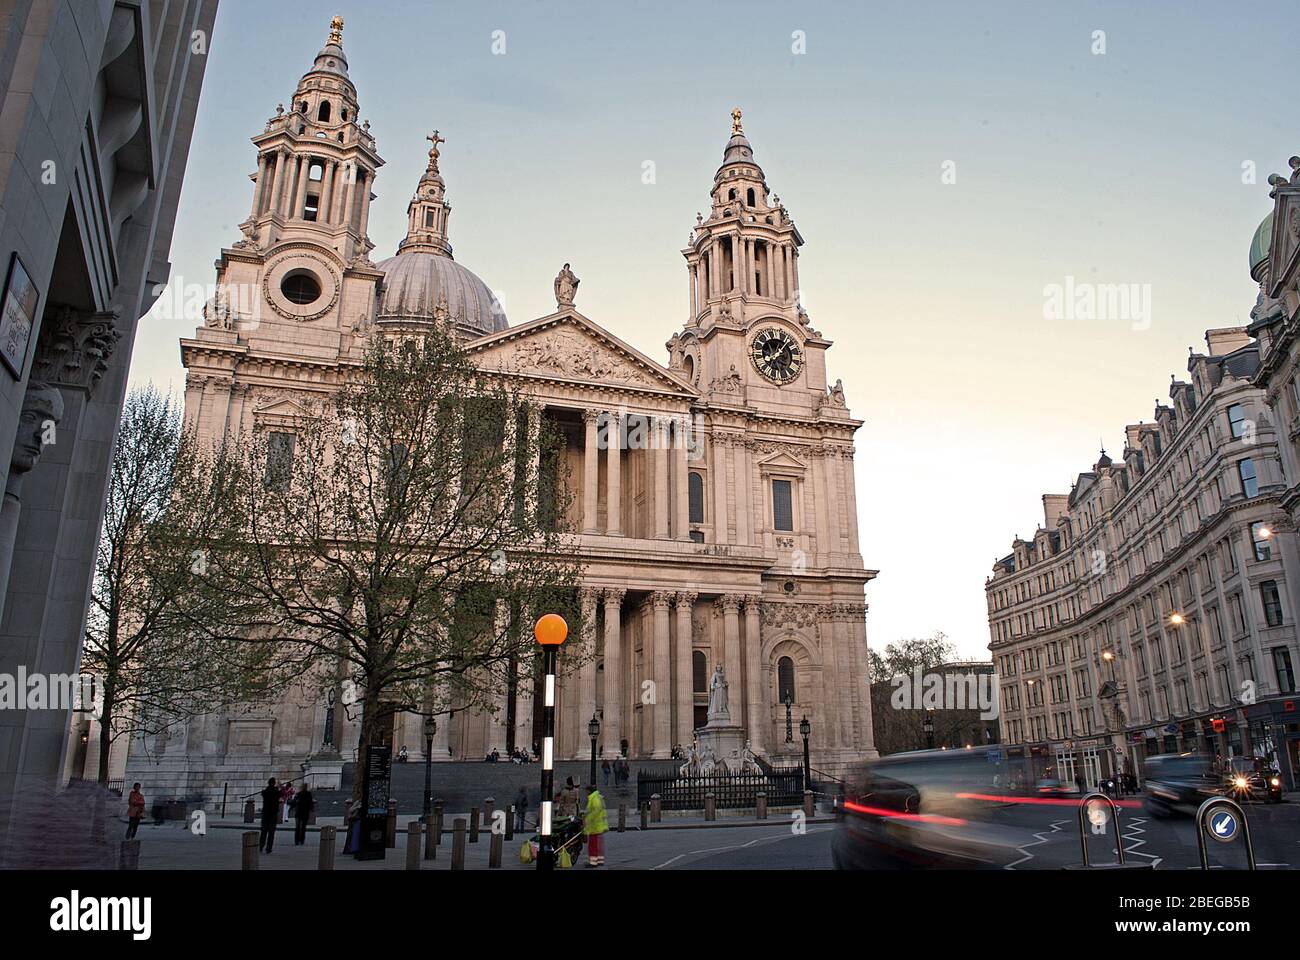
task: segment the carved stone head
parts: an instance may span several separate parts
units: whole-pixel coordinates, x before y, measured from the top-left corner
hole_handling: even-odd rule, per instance
[[[56,388],[42,381],[30,381],[25,394],[17,433],[11,457],[10,473],[28,473],[39,459],[43,449],[47,430],[50,425],[56,426],[64,414],[64,402],[61,392]]]

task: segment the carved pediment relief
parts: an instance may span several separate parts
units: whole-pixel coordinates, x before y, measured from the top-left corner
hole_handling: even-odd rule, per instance
[[[536,325],[536,329],[514,330],[492,337],[487,343],[471,346],[477,365],[487,370],[598,383],[609,383],[681,391],[684,387],[670,372],[603,336],[598,328],[568,316],[557,322]]]
[[[308,409],[293,399],[283,396],[271,396],[263,399],[261,403],[254,408],[254,417],[256,421],[272,424],[290,424],[310,419],[312,415]]]

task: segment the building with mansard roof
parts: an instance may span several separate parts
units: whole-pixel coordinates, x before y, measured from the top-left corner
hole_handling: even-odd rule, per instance
[[[447,185],[440,169],[442,136],[433,133],[426,167],[409,202],[407,232],[392,257],[374,262],[367,232],[374,181],[384,163],[368,125],[360,122],[338,22],[290,100],[257,135],[251,206],[239,240],[219,253],[218,282],[223,288],[259,290],[257,304],[215,303],[195,335],[182,340],[187,430],[211,439],[263,432],[289,433],[306,400],[326,395],[375,329],[450,324],[480,368],[517,386],[564,439],[559,468],[576,494],[566,524],[579,540],[587,570],[580,594],[590,633],[578,639],[597,654],[558,691],[557,757],[586,757],[588,718],[600,716],[602,755],[666,759],[705,722],[708,675],[721,664],[730,683],[731,714],[759,754],[777,763],[798,761],[803,743],[786,743],[786,700],[796,723],[805,713],[812,724],[812,763],[831,772],[874,754],[867,666],[865,584],[875,576],[860,554],[854,476],[854,419],[839,381],[828,383],[829,340],[813,327],[797,296],[800,234],[786,208],[771,193],[736,110],[705,215],[699,215],[684,250],[690,309],[660,360],[614,335],[574,306],[578,280],[567,263],[555,282],[556,310],[542,317],[508,319],[488,283],[453,258]],[[203,717],[134,749],[128,779],[139,779],[155,794],[208,794],[316,771],[328,783],[327,747],[340,744],[348,761],[357,721],[312,698]],[[436,729],[434,760],[473,759],[538,743],[540,704],[531,682],[502,688],[496,710],[458,711]],[[689,420],[703,441],[636,448],[597,442],[604,430],[648,426],[651,431]],[[416,759],[425,753],[420,716],[395,720],[391,744]],[[651,704],[639,696],[647,680],[660,692]]]

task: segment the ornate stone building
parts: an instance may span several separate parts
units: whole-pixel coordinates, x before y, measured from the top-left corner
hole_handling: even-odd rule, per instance
[[[698,216],[685,250],[691,310],[659,363],[574,308],[579,281],[567,263],[555,281],[556,311],[510,325],[490,287],[453,258],[438,133],[408,208],[407,232],[391,258],[372,263],[367,229],[374,179],[383,162],[358,107],[338,22],[293,95],[258,134],[252,205],[239,241],[221,252],[217,278],[228,291],[256,290],[247,303],[236,292],[211,306],[205,326],[183,342],[187,428],[211,439],[264,430],[291,435],[308,397],[327,394],[374,328],[452,323],[480,367],[526,393],[564,440],[557,474],[575,494],[565,523],[577,536],[588,568],[581,592],[594,659],[562,680],[558,706],[557,756],[581,759],[588,751],[587,720],[601,715],[603,755],[665,759],[704,722],[707,676],[721,663],[729,680],[731,711],[759,753],[776,760],[799,757],[802,743],[785,743],[785,700],[813,723],[813,763],[831,771],[873,753],[867,680],[864,587],[872,577],[859,552],[852,438],[862,422],[851,417],[839,382],[828,388],[825,356],[832,343],[813,328],[797,297],[800,232],[769,188],[735,112],[707,215]],[[210,715],[134,751],[128,776],[165,790],[206,791],[311,769],[326,736],[350,758],[356,729],[324,703],[299,700],[249,715]],[[437,727],[434,759],[470,759],[538,742],[530,689],[507,689],[493,712],[460,711]],[[393,746],[423,756],[420,717],[395,722]]]
[[[1070,782],[1080,775],[1091,785],[1121,764],[1131,770],[1150,754],[1190,750],[1227,755],[1274,755],[1293,789],[1298,771],[1295,737],[1271,715],[1294,709],[1295,628],[1300,572],[1293,539],[1277,535],[1286,488],[1278,449],[1285,441],[1266,409],[1264,393],[1252,381],[1260,368],[1258,350],[1243,327],[1207,331],[1208,352],[1188,357],[1189,380],[1170,383],[1170,405],[1157,404],[1153,422],[1128,425],[1122,461],[1102,455],[1091,470],[1081,474],[1070,493],[1044,495],[1044,522],[1029,540],[1017,539],[986,582],[992,652],[1000,683],[1001,731],[1010,753]]]

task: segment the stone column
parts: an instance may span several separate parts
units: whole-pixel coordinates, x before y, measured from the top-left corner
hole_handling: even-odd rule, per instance
[[[732,713],[732,721],[738,721],[744,713],[740,698],[742,670],[739,631],[739,613],[740,597],[736,595],[725,595],[719,600],[724,622],[724,656],[723,665],[729,687],[729,701],[728,706]]]
[[[680,540],[690,540],[689,505],[689,475],[686,418],[680,418],[674,421],[674,442],[673,451],[676,488],[676,505],[674,538]]]
[[[534,738],[533,733],[534,676],[535,660],[531,650],[520,656],[516,671],[515,706],[515,747],[531,751],[534,739],[538,739],[540,747],[540,737]],[[557,743],[562,732],[557,730]],[[555,715],[559,716],[558,706]]]
[[[604,687],[604,721],[602,725],[603,743],[602,756],[613,758],[620,756],[620,742],[624,735],[622,721],[623,693],[623,681],[621,638],[621,604],[625,591],[620,589],[606,589],[603,596],[605,619]]]
[[[822,463],[822,475],[824,491],[820,499],[824,503],[828,519],[828,530],[824,550],[828,553],[842,553],[843,524],[840,519],[840,499],[838,479],[840,461],[837,448],[826,448]]]
[[[360,199],[359,222],[359,233],[360,237],[364,242],[367,238],[368,221],[371,204],[370,203],[370,192],[372,184],[369,176],[365,176]]]
[[[288,156],[287,151],[277,150],[274,154],[274,168],[272,179],[271,189],[267,199],[266,212],[271,213],[280,213],[282,205],[282,198],[286,176],[286,168]]]
[[[596,643],[597,607],[600,591],[590,588],[581,588],[580,599],[582,607],[582,629],[581,633],[584,661],[579,674],[579,694],[578,725],[583,730],[581,743],[586,743],[585,725],[596,712],[597,696],[596,684],[597,678]]]
[[[694,727],[693,666],[693,633],[692,610],[697,594],[682,591],[676,595],[676,711],[675,732],[676,742],[684,748],[690,744]]]
[[[672,744],[672,729],[671,716],[672,694],[669,619],[669,610],[673,594],[661,591],[653,594],[651,600],[653,607],[653,675],[654,689],[653,716],[653,758],[666,758],[670,756]]]
[[[331,159],[326,164],[321,184],[321,192],[318,204],[318,221],[324,223],[333,223],[331,207],[332,207],[334,190],[334,184],[339,162]]]
[[[753,513],[750,506],[750,492],[751,492],[749,451],[742,437],[732,446],[735,474],[736,506],[736,539],[739,544],[747,544],[754,542],[751,536]]]
[[[534,521],[541,521],[540,474],[540,436],[542,409],[534,404],[529,404],[526,409],[526,424],[527,434],[525,442],[525,449],[528,459],[525,469],[525,479],[524,502]]]
[[[583,410],[584,433],[583,480],[583,533],[598,533],[597,509],[598,503],[598,472],[599,468],[598,429],[597,421],[599,416],[598,410]]]
[[[306,191],[312,159],[308,156],[304,156],[299,159],[298,170],[298,179],[289,216],[295,219],[303,218],[305,205]]]
[[[650,440],[653,468],[653,526],[655,539],[669,539],[668,489],[668,439],[666,427],[667,420],[657,415],[652,422]]]
[[[339,174],[342,178],[341,190],[337,182],[332,200],[331,223],[347,225],[345,215],[350,203],[350,195],[354,185],[356,168],[351,161],[340,161]]]
[[[360,172],[350,160],[345,169],[345,178],[346,184],[339,213],[338,220],[349,230],[353,228],[354,197],[360,177]]]
[[[846,514],[844,526],[846,530],[847,544],[846,549],[851,552],[856,552],[860,550],[858,535],[858,519],[856,505],[856,492],[854,474],[854,449],[850,447],[843,447],[841,453],[842,471],[845,487]]]
[[[494,748],[504,754],[506,750],[506,728],[508,716],[509,687],[505,678],[501,678],[499,684],[499,694],[493,698],[492,711],[489,718],[486,744],[484,752],[489,754]],[[496,605],[495,630],[499,636],[506,628],[509,616],[509,608],[506,600],[497,600]]]
[[[608,454],[607,471],[607,511],[606,532],[610,535],[621,535],[621,479],[622,415],[617,412],[609,412],[606,416],[606,441]]]
[[[259,154],[258,161],[258,170],[250,214],[250,219],[255,218],[259,215],[266,187],[268,162],[266,154]]]
[[[758,596],[747,596],[745,600],[745,652],[746,674],[745,680],[746,700],[746,727],[752,748],[757,754],[764,751],[769,718],[766,706],[768,683],[761,655],[760,600]]]

